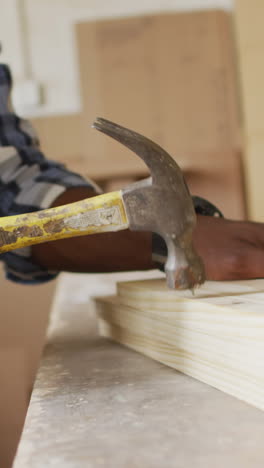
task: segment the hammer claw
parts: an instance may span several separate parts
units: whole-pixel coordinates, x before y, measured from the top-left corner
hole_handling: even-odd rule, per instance
[[[162,236],[166,243],[168,250],[168,255],[165,269],[168,287],[182,289],[188,288],[193,289],[195,285],[202,283],[205,279],[203,265],[193,248],[192,241],[192,234],[195,224],[196,218],[191,196],[181,171],[175,160],[161,147],[149,139],[131,130],[102,118],[97,118],[93,125],[93,127],[118,141],[138,155],[146,164],[150,170],[151,177],[130,186],[122,191],[123,198],[130,229],[154,232]]]
[[[176,168],[180,174],[180,169],[177,164],[162,147],[146,137],[134,131],[102,118],[97,118],[93,124],[92,127],[105,134],[111,137],[125,146],[139,156],[143,160],[150,170],[153,181],[154,182],[157,177],[159,184],[162,175],[168,179],[171,168]],[[161,173],[160,169],[161,165],[163,169]]]

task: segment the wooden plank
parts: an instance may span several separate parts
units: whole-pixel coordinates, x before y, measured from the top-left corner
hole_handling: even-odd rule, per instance
[[[11,343],[7,346],[1,344],[0,349],[0,374],[1,378],[0,399],[1,429],[0,454],[1,468],[10,468],[16,452],[18,442],[20,438],[26,413],[30,395],[29,391],[28,372],[28,365],[26,351],[20,343]]]
[[[151,71],[146,62],[150,60],[149,41],[149,28],[144,17],[130,18],[82,23],[77,26],[77,37],[84,118],[84,125],[88,127],[88,122],[92,122],[96,116],[101,116],[117,122],[151,136],[155,135],[156,128],[155,119],[155,113],[150,119],[150,111],[153,107],[153,99]],[[103,168],[105,174],[123,174],[125,169],[126,173],[145,172],[144,164],[140,159],[133,156],[131,152],[112,140],[97,133],[92,130],[86,130],[92,148],[93,170],[100,174]],[[148,134],[151,127],[151,135]]]
[[[263,134],[255,134],[247,137],[245,143],[245,153],[246,155],[244,164],[247,194],[247,198],[249,207],[249,215],[252,220],[264,222],[264,192],[263,185],[264,163],[264,131]]]
[[[234,51],[229,14],[214,10],[210,11],[165,15],[157,19],[154,43],[157,65],[155,72],[157,76],[156,81],[160,85],[156,90],[159,100],[159,117],[162,127],[162,141],[174,155],[179,154],[183,151],[203,152],[224,151],[239,148],[239,128],[238,105],[236,86],[236,72],[234,64]]]
[[[10,468],[12,458],[14,457],[22,430],[31,393],[45,341],[46,331],[50,309],[57,281],[51,281],[45,284],[37,285],[22,285],[6,280],[2,267],[0,273],[1,316],[0,323],[0,377],[1,381],[0,392],[0,412],[1,416],[0,427],[1,434],[0,443],[0,468]]]
[[[242,166],[239,148],[239,130],[238,103],[236,88],[236,73],[233,54],[233,41],[229,14],[219,11],[204,11],[193,13],[181,13],[88,22],[79,24],[76,29],[82,89],[83,110],[81,114],[35,119],[44,151],[50,157],[66,163],[69,168],[106,185],[104,181],[120,178],[140,178],[148,176],[148,170],[142,161],[121,145],[91,129],[91,124],[98,114],[121,123],[144,134],[160,144],[174,156],[184,172],[192,192],[208,199],[220,207],[226,217],[242,220],[246,215]]]
[[[236,90],[236,76],[233,53],[232,33],[229,14],[218,11],[203,11],[203,12],[167,14],[81,23],[77,26],[77,36],[85,122],[92,121],[95,115],[101,115],[141,132],[158,142],[182,162],[182,152],[196,152],[196,155],[205,152],[238,149],[239,143],[238,135],[239,131],[238,102]],[[107,163],[105,155],[109,158],[109,166],[119,167],[124,161],[124,150],[105,138],[104,142],[90,131],[90,142],[96,156],[95,164]],[[126,156],[128,165],[130,156]]]
[[[91,175],[98,179],[102,178],[102,173],[109,177],[127,174],[144,175],[145,168],[142,162],[119,144],[88,129],[88,125],[96,115],[101,115],[145,134],[164,147],[175,158],[187,175],[190,188],[219,205],[229,218],[245,218],[245,205],[242,169],[239,151],[240,143],[237,86],[232,30],[229,14],[219,11],[204,11],[191,13],[166,14],[80,23],[76,28],[83,104],[83,117],[91,151],[86,162],[91,161]]]
[[[180,371],[211,385],[216,388],[258,407],[264,409],[264,286],[264,280],[248,282],[222,283],[207,282],[199,289],[193,298],[190,291],[168,291],[164,280],[151,280],[118,285],[118,296],[96,300],[102,335],[113,339]]]
[[[264,170],[263,146],[264,136],[264,100],[263,83],[264,75],[263,52],[264,31],[262,23],[262,19],[264,14],[264,3],[258,0],[254,0],[250,3],[245,0],[237,0],[235,3],[235,18],[237,45],[239,62],[241,91],[244,122],[245,162],[245,175],[249,204],[249,214],[252,219],[258,221],[264,221],[263,202],[264,204],[264,190],[263,181],[261,176]]]
[[[59,285],[52,316],[48,345],[43,356],[31,400],[23,433],[13,468],[21,468],[54,466],[72,468],[123,468],[127,466],[150,468],[159,468],[165,464],[169,468],[194,466],[198,468],[211,467],[217,468],[238,466],[242,468],[260,468],[263,457],[263,431],[264,413],[244,403],[163,365],[105,339],[98,337],[96,320],[90,299],[91,295],[114,294],[116,281],[126,281],[136,278],[154,277],[158,272],[102,275],[62,274],[59,280]]]

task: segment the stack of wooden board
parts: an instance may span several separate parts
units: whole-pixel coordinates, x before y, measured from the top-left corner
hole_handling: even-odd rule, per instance
[[[101,334],[125,345],[214,387],[260,408],[264,410],[264,280],[236,282],[207,282],[193,294],[189,291],[169,291],[164,280],[151,280],[119,283],[117,297],[96,298],[96,308],[98,314]]]

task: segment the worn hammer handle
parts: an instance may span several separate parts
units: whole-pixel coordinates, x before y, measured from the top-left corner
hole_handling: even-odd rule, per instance
[[[121,191],[116,191],[83,200],[69,204],[36,212],[0,218],[0,253],[36,244],[54,240],[78,236],[125,229],[129,226],[123,202]]]

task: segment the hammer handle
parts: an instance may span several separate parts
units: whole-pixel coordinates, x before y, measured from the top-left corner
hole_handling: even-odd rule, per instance
[[[83,200],[69,204],[36,212],[0,218],[0,253],[49,241],[72,237],[125,229],[128,227],[128,221],[125,210],[121,191],[116,191]]]

